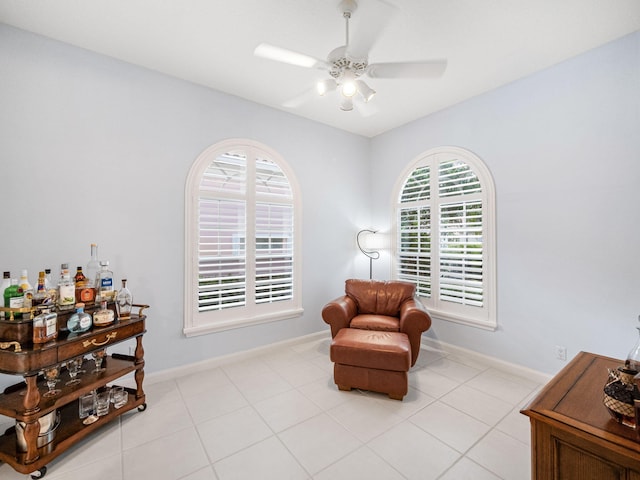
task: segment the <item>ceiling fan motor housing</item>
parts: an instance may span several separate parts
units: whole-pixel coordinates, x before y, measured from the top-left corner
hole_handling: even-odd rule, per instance
[[[338,79],[342,77],[345,70],[350,69],[355,78],[357,78],[364,74],[368,65],[367,59],[351,59],[346,54],[346,45],[335,49],[329,54],[327,59],[329,66],[329,73],[333,78]]]

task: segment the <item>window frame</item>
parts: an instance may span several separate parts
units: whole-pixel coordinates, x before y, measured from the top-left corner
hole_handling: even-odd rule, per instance
[[[301,198],[299,186],[291,168],[276,151],[265,145],[249,139],[235,138],[218,142],[204,150],[196,159],[190,169],[185,186],[185,232],[184,309],[183,332],[187,337],[200,335],[297,317],[303,314],[302,302],[301,233]],[[202,312],[198,308],[199,274],[199,251],[200,229],[199,217],[200,185],[201,178],[213,160],[222,155],[234,151],[243,151],[247,157],[246,163],[255,165],[257,158],[267,158],[278,166],[287,178],[292,196],[290,201],[279,200],[275,202],[293,207],[293,266],[292,295],[291,299],[266,303],[254,303],[236,307]],[[265,201],[265,195],[257,194],[255,186],[255,176],[248,174],[245,180],[245,236],[255,233],[256,206]],[[247,251],[245,273],[255,276],[256,272],[255,251],[250,248],[257,243],[254,238],[245,247]],[[221,194],[218,198],[226,198],[225,194]]]
[[[399,219],[401,209],[409,204],[400,202],[405,184],[416,169],[430,165],[430,199],[412,204],[417,207],[429,205],[431,234],[431,297],[419,296],[432,317],[440,319],[493,331],[497,329],[497,316],[496,307],[497,303],[496,274],[497,269],[496,248],[497,243],[496,232],[496,214],[495,187],[493,178],[488,168],[480,158],[470,151],[459,147],[443,146],[430,149],[415,157],[401,173],[394,187],[392,201],[393,208],[392,229],[392,277],[399,280],[400,257],[399,244],[400,230]],[[439,242],[440,206],[454,203],[449,196],[440,197],[438,187],[438,175],[440,163],[452,160],[458,160],[466,163],[475,174],[481,184],[481,193],[460,197],[472,201],[480,200],[482,204],[482,271],[483,307],[458,304],[439,299],[439,273],[440,251]]]

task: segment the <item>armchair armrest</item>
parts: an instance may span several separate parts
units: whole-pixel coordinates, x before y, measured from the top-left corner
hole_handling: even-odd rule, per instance
[[[430,328],[431,324],[431,319],[425,308],[419,300],[414,298],[404,301],[400,310],[400,332],[406,333],[410,342],[412,354],[412,367],[418,358],[420,347],[421,334]]]
[[[357,312],[357,307],[354,300],[348,296],[344,295],[326,304],[322,311],[323,320],[330,325],[331,329],[332,338],[335,337],[339,330],[343,328],[347,328]]]

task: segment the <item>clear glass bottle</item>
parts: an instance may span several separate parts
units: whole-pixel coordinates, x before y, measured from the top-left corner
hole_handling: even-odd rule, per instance
[[[54,305],[57,304],[58,292],[57,286],[53,284],[51,273],[51,269],[47,268],[45,271],[45,289],[46,287],[48,301],[45,303]]]
[[[93,324],[99,327],[108,325],[114,322],[114,312],[107,308],[107,301],[103,299],[100,303],[100,309],[94,312],[93,317]]]
[[[21,276],[20,276],[18,284],[24,290],[22,291],[32,290],[33,288],[29,281],[28,277],[28,273],[27,269],[23,269],[21,272]]]
[[[127,279],[122,279],[122,288],[118,291],[116,299],[116,307],[119,319],[125,319],[130,318],[132,309],[132,295],[130,291],[126,285]]]
[[[91,243],[91,254],[90,259],[86,265],[85,274],[90,284],[96,289],[98,289],[97,280],[97,276],[100,269],[100,263],[98,259],[98,248],[97,244]]]
[[[73,307],[75,304],[75,286],[70,274],[68,264],[61,264],[61,277],[58,286],[58,306],[64,308],[62,309]]]
[[[639,335],[634,346],[629,353],[625,362],[625,368],[631,371],[640,372],[640,326],[636,327],[639,333]],[[640,323],[640,314],[637,319]]]
[[[100,261],[101,268],[97,276],[97,294],[100,301],[105,300],[113,300],[115,292],[113,282],[113,272],[109,268],[109,261],[105,260],[106,261]]]
[[[88,313],[84,312],[84,303],[76,303],[76,313],[70,316],[67,322],[67,326],[68,330],[72,333],[81,333],[87,331],[91,328],[93,323],[92,318]]]
[[[23,307],[29,308],[33,305],[34,290],[28,279],[28,272],[26,268],[21,271],[21,275],[18,284],[23,290]]]
[[[57,313],[51,313],[49,308],[41,308],[41,313],[34,318],[33,323],[33,343],[44,343],[56,339],[58,334],[57,325]]]

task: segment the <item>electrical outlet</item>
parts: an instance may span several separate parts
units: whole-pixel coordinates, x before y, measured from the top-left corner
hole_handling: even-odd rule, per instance
[[[132,346],[129,346],[129,356],[134,356],[135,350],[136,349]]]
[[[556,359],[563,361],[567,361],[567,350],[565,346],[556,345],[555,348],[555,355]]]

